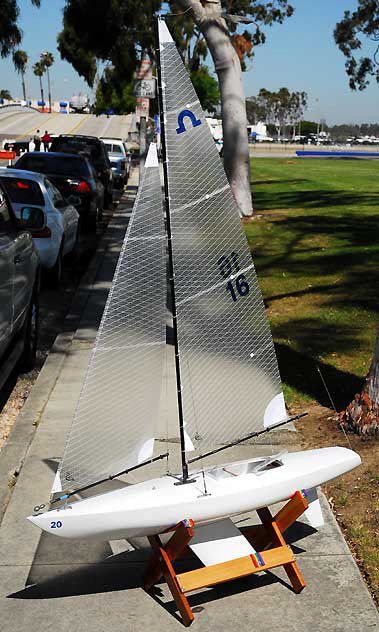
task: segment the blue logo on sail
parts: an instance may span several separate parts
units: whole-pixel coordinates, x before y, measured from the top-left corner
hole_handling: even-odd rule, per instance
[[[193,128],[194,127],[201,125],[201,120],[196,118],[194,114],[191,110],[185,109],[180,112],[178,116],[178,126],[175,133],[179,134],[184,132],[187,131],[184,121],[184,120],[187,116],[189,118]]]

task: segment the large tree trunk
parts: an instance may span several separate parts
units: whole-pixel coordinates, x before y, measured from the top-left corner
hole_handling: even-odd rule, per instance
[[[361,393],[355,395],[354,400],[349,404],[345,410],[341,412],[339,417],[341,426],[348,430],[354,431],[359,434],[379,434],[379,326],[378,326],[374,353],[370,368],[366,378],[364,387]]]
[[[253,214],[250,183],[250,165],[247,129],[246,109],[240,61],[232,43],[225,21],[221,16],[221,0],[180,0],[180,4],[186,9],[190,9],[195,22],[205,38],[209,50],[213,59],[219,83],[221,98],[224,150],[224,167],[241,215],[246,217]]]

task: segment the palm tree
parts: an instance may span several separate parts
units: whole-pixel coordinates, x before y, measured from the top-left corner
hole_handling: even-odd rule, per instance
[[[9,90],[5,89],[1,89],[0,92],[0,98],[2,99],[11,100],[12,98],[10,93]]]
[[[42,77],[45,71],[45,67],[43,63],[41,61],[37,62],[33,65],[33,71],[35,75],[39,77],[41,94],[41,100],[43,104],[44,102],[44,98],[42,81]]]
[[[365,435],[374,435],[378,436],[379,432],[379,324],[377,329],[375,346],[370,368],[365,380],[363,387],[360,393],[355,394],[354,398],[346,408],[339,414],[339,420],[342,427],[357,433]]]
[[[49,104],[49,110],[51,114],[51,95],[50,82],[49,71],[49,67],[51,67],[54,62],[54,58],[52,53],[46,51],[40,55],[41,62],[46,69],[47,73],[48,82]]]
[[[18,50],[13,53],[13,62],[15,67],[18,74],[21,74],[23,94],[24,101],[26,101],[25,73],[26,65],[27,67],[28,57],[26,51]]]

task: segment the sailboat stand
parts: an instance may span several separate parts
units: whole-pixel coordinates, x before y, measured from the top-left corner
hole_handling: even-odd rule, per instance
[[[306,585],[291,549],[286,543],[283,534],[309,506],[304,492],[298,490],[287,503],[273,517],[268,507],[260,508],[257,512],[262,524],[254,526],[236,529],[254,548],[254,552],[245,556],[178,574],[174,570],[173,563],[182,556],[189,553],[189,547],[194,536],[194,522],[189,519],[184,520],[175,527],[173,535],[164,546],[160,537],[155,535],[148,538],[153,551],[144,576],[144,587],[148,592],[163,577],[167,583],[185,626],[189,626],[195,618],[185,594],[195,590],[283,566],[295,593],[300,593]]]

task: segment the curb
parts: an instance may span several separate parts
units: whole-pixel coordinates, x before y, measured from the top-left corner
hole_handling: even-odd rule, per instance
[[[13,490],[39,423],[59,376],[65,359],[74,338],[93,286],[105,255],[109,247],[107,240],[107,233],[113,222],[113,216],[100,240],[95,252],[74,294],[69,308],[62,325],[62,332],[58,334],[51,348],[39,374],[23,407],[19,414],[8,438],[0,453],[0,526],[12,495]],[[122,197],[134,196],[133,185],[129,183]]]

